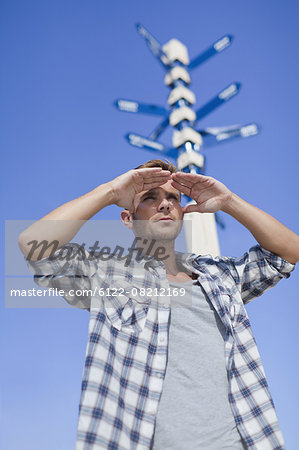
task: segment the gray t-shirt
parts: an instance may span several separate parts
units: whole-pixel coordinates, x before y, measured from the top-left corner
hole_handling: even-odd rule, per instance
[[[182,296],[171,296],[171,319],[169,335],[169,349],[167,370],[163,386],[163,390],[157,414],[153,450],[188,450],[192,449],[209,450],[242,450],[246,448],[243,444],[235,423],[234,417],[228,399],[228,382],[225,364],[224,345],[225,328],[202,288],[197,282],[191,280],[184,283],[170,282],[170,288],[179,290],[184,286],[186,293]]]

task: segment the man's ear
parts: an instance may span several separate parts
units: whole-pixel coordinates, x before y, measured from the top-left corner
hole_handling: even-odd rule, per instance
[[[130,229],[134,228],[133,227],[133,220],[132,215],[129,210],[125,209],[121,211],[121,220],[124,224],[124,225]]]

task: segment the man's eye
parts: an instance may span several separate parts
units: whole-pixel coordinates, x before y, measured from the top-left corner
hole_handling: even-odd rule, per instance
[[[150,199],[154,199],[154,195],[146,195],[148,196],[144,197],[144,200]]]

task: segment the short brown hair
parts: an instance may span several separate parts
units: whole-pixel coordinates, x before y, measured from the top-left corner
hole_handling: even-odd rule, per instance
[[[158,159],[154,159],[152,160],[145,162],[147,163],[142,164],[135,168],[135,169],[148,168],[160,167],[164,170],[168,170],[172,173],[174,173],[178,172],[178,170],[171,162],[166,159],[162,160]]]

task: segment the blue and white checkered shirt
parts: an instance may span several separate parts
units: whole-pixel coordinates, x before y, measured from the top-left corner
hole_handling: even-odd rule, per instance
[[[114,258],[99,262],[77,257],[68,262],[51,258],[28,263],[35,276],[35,280],[39,286],[63,289],[65,293],[64,298],[73,306],[90,310],[90,320],[85,365],[83,375],[76,450],[107,449],[111,450],[134,449],[150,449],[153,443],[154,427],[167,365],[168,343],[171,307],[169,297],[164,295],[170,287],[162,261],[153,260],[145,266],[145,260],[137,261],[133,259],[127,268],[124,262]],[[226,328],[224,344],[229,391],[229,400],[238,430],[248,449],[263,450],[285,449],[283,439],[259,354],[244,305],[276,284],[281,278],[288,278],[295,266],[257,244],[239,258],[176,253],[177,261],[189,274],[194,273]],[[73,250],[79,247],[75,244],[67,244]]]

